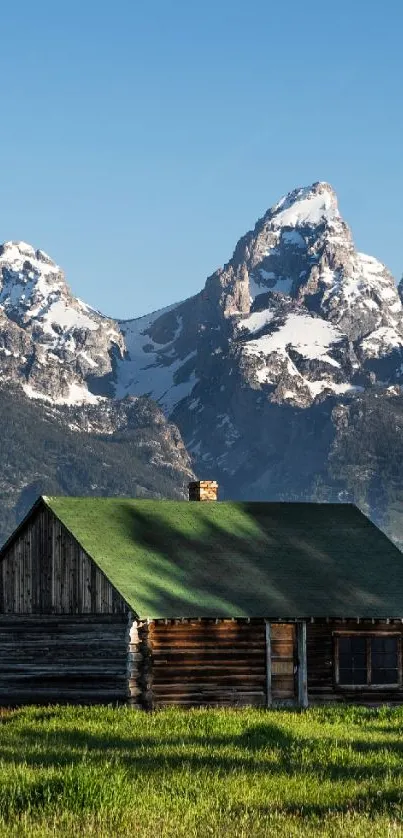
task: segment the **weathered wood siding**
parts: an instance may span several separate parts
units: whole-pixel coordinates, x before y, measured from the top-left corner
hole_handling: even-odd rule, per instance
[[[367,633],[378,632],[403,635],[403,626],[401,622],[397,621],[345,620],[322,620],[307,624],[307,655],[308,693],[309,703],[317,704],[323,702],[348,702],[365,704],[394,703],[403,703],[403,687],[362,688],[353,690],[335,685],[334,637],[336,633],[345,632],[353,634],[359,632]]]
[[[6,556],[0,562],[0,614],[112,614],[127,613],[128,609],[124,601],[102,572],[80,547],[49,509],[40,507],[8,549]]]
[[[37,616],[0,615],[0,702],[2,706],[32,703],[93,703],[126,702],[128,697],[127,660],[128,620],[124,615]]]
[[[103,573],[87,555],[49,509],[40,505],[8,548],[0,564],[0,704],[10,706],[28,703],[42,704],[60,702],[83,703],[136,702],[136,685],[130,682],[130,667],[135,666],[137,650],[136,634],[130,637],[132,618],[128,606]]]
[[[173,704],[187,706],[220,705],[247,705],[266,706],[266,684],[265,627],[264,620],[238,621],[191,620],[150,623],[143,641],[143,649],[148,653],[148,664],[143,672],[143,686],[146,691],[149,707],[161,707]]]

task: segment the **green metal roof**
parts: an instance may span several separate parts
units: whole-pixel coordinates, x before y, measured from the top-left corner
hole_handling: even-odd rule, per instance
[[[398,617],[403,616],[403,566],[401,551],[352,504],[232,502],[198,502],[104,498],[46,497],[44,501],[103,571],[140,618],[221,617]]]

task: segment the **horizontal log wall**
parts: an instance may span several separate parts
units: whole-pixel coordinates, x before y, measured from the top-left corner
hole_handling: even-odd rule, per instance
[[[265,625],[263,620],[241,621],[222,620],[218,622],[205,620],[201,621],[193,620],[183,622],[151,623],[143,643],[151,652],[152,670],[147,666],[143,682],[152,707],[161,707],[174,704],[182,706],[225,705],[266,705],[266,686]]]
[[[0,615],[0,706],[7,706],[32,703],[42,704],[53,703],[105,703],[126,702],[128,698],[127,661],[128,657],[128,619],[120,615],[39,617],[11,615]]]
[[[346,702],[366,704],[392,703],[403,704],[403,688],[357,689],[353,690],[337,686],[334,679],[334,634],[340,632],[355,633],[359,632],[370,633],[382,632],[403,635],[403,625],[397,621],[393,622],[364,620],[332,620],[326,621],[322,620],[307,624],[307,655],[308,693],[309,703],[315,704],[323,702]]]
[[[0,562],[0,613],[11,614],[64,614],[95,613],[102,614],[127,613],[128,609],[125,602],[103,574],[49,509],[43,506],[30,518],[17,538],[11,543],[6,555]]]

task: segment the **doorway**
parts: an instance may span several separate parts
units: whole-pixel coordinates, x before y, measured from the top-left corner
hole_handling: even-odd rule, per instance
[[[296,627],[294,623],[271,623],[271,697],[273,702],[290,702],[294,703],[297,698],[297,659],[296,636]]]

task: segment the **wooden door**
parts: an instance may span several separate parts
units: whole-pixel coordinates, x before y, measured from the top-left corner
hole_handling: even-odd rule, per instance
[[[296,643],[296,637],[295,624],[283,623],[271,623],[271,695],[273,701],[290,700],[296,700],[296,674],[297,670]]]

